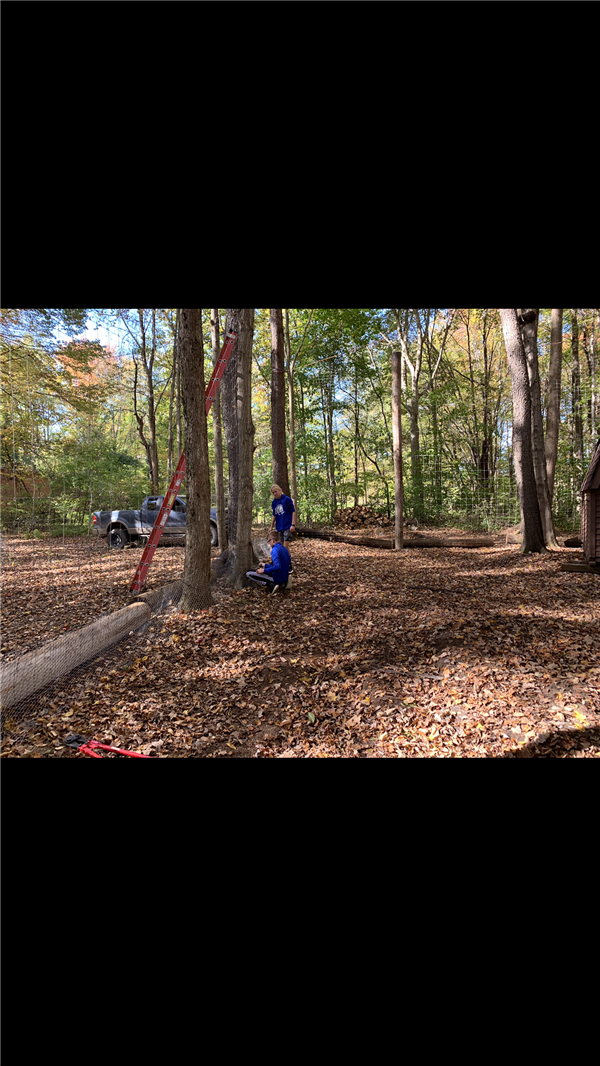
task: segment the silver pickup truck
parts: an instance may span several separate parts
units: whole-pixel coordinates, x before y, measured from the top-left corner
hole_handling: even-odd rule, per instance
[[[99,535],[108,537],[109,548],[124,549],[128,544],[145,540],[149,537],[165,496],[147,496],[138,510],[95,511],[92,515],[94,528]],[[186,530],[186,501],[178,496],[164,526],[161,538],[176,538],[184,541]],[[216,510],[212,507],[210,517],[211,545],[216,547],[218,543]]]

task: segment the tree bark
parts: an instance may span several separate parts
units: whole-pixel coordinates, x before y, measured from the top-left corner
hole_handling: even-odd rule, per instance
[[[311,308],[302,336],[294,354],[292,354],[289,320],[289,309],[285,310],[286,370],[288,390],[289,434],[289,465],[291,497],[296,509],[296,518],[299,519],[299,512],[296,455],[295,410],[294,399],[294,374],[297,361],[302,351],[312,319],[313,312]],[[304,455],[305,466],[306,468],[306,455]],[[303,433],[305,427],[303,422]]]
[[[579,334],[578,309],[571,309],[572,321],[572,399],[573,421],[573,452],[577,469],[576,478],[581,470],[584,450],[583,445],[583,426],[581,396],[581,373],[579,353]]]
[[[395,484],[395,549],[402,549],[404,545],[403,540],[403,514],[404,510],[403,499],[402,443],[401,408],[401,368],[402,356],[401,352],[393,351],[392,356],[392,413],[393,435],[394,474]]]
[[[178,321],[178,312],[176,312],[175,323],[171,322],[173,337],[173,354],[169,408],[168,437],[168,446],[167,471],[169,482],[171,478],[176,465],[174,462],[174,438],[173,434],[174,422],[174,413],[176,394],[177,363]]]
[[[148,422],[150,439],[146,446],[152,484],[153,493],[159,493],[159,473],[156,428],[156,413],[154,393],[154,384],[153,371],[156,354],[156,309],[152,309],[152,326],[150,355],[148,352],[148,347],[147,343],[143,309],[138,310],[141,335],[141,348],[142,360],[146,381],[148,404]]]
[[[424,509],[423,476],[420,449],[419,411],[420,407],[420,388],[419,383],[422,366],[423,348],[423,336],[418,313],[416,320],[419,326],[415,351],[411,351],[410,333],[411,315],[409,309],[393,309],[403,358],[403,371],[407,385],[407,370],[411,379],[411,389],[405,388],[406,404],[410,427],[412,508],[415,518],[424,519]]]
[[[221,388],[219,387],[212,406],[215,463],[215,493],[218,540],[218,544],[221,552],[225,550],[228,544],[226,523],[224,481],[221,403]],[[213,365],[217,363],[220,352],[219,309],[211,309],[211,333]]]
[[[133,357],[134,367],[133,407],[138,429],[138,434],[145,450],[147,460],[152,493],[159,493],[159,478],[158,457],[156,433],[156,418],[153,377],[153,369],[156,352],[156,309],[152,310],[152,342],[149,354],[146,336],[146,327],[144,319],[144,309],[138,309],[138,320],[140,328],[140,337],[136,338],[132,332],[125,317],[123,319],[140,355],[146,380],[147,414],[149,435],[146,437],[144,415],[140,411],[138,404],[138,360],[134,351]]]
[[[203,609],[213,604],[210,588],[211,567],[210,507],[211,501],[205,390],[202,309],[180,309],[180,360],[183,401],[186,463],[186,501],[187,507],[184,588],[181,604],[181,611]]]
[[[283,316],[283,309],[270,309],[271,341],[271,420],[273,471],[273,482],[281,487],[284,493],[290,495],[287,457],[285,408],[286,404],[285,353],[284,347]]]
[[[237,588],[246,587],[249,583],[245,573],[253,567],[252,529],[253,489],[254,426],[252,418],[252,389],[251,382],[253,335],[254,331],[254,309],[240,309],[236,325],[235,319],[230,326],[239,334],[236,344],[237,354],[237,417],[239,444],[238,455],[238,493],[236,539],[236,558],[231,582]]]
[[[295,419],[293,374],[294,364],[292,360],[289,321],[289,309],[285,310],[285,340],[286,356],[285,361],[288,392],[289,442],[290,484],[290,493],[296,509],[296,519],[299,517],[297,494],[297,473],[295,447]]]
[[[499,309],[512,383],[513,401],[513,454],[523,530],[522,554],[545,551],[544,536],[539,506],[533,461],[531,431],[531,398],[526,357],[520,332],[516,309]]]
[[[334,374],[333,367],[330,371],[330,379],[321,382],[322,410],[324,429],[327,474],[330,490],[330,516],[331,518],[337,509],[337,486],[335,468],[335,452],[333,428],[333,408]]]
[[[554,492],[554,483],[558,449],[560,416],[562,357],[562,343],[563,309],[551,309],[551,350],[546,408],[547,412],[546,427],[545,456],[549,497],[552,504]]]
[[[589,401],[587,405],[588,423],[592,441],[597,440],[598,405],[597,386],[595,334],[595,316],[598,312],[592,309],[590,324],[584,323],[582,341],[588,368],[590,387]]]
[[[227,447],[229,479],[228,514],[228,547],[235,552],[237,529],[238,491],[238,462],[239,442],[237,416],[237,395],[239,336],[239,322],[240,310],[228,309],[226,313],[226,334],[232,329],[238,332],[238,338],[221,382],[222,406],[223,420]]]
[[[532,453],[539,505],[546,548],[557,548],[558,544],[555,536],[546,470],[538,356],[537,333],[539,309],[518,309],[521,333],[527,364],[531,401],[532,431]]]
[[[222,380],[224,421],[228,447],[229,469],[228,550],[219,556],[218,571],[228,573],[230,582],[240,589],[248,584],[245,574],[254,565],[251,536],[252,525],[253,481],[252,482],[254,429],[251,407],[251,366],[254,324],[254,309],[228,309],[226,315],[226,332],[235,331],[238,335],[229,363]]]

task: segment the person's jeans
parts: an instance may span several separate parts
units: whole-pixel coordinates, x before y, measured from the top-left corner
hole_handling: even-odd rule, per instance
[[[246,577],[255,585],[259,587],[266,588],[270,593],[275,584],[274,580],[270,575],[264,574],[260,574],[254,571],[250,571],[246,573]]]

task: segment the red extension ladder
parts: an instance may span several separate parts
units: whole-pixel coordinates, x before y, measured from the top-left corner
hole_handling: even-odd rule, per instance
[[[185,452],[182,452],[175,472],[155,521],[154,525],[130,586],[130,592],[139,592],[145,585],[149,568],[164,527],[185,475]],[[238,335],[233,330],[227,334],[225,341],[206,390],[206,414],[209,412],[221,380],[230,358]]]

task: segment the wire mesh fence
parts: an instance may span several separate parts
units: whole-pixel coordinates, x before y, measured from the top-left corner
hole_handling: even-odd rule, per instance
[[[130,649],[150,632],[155,639],[176,606],[176,596],[164,597],[149,605],[130,602],[129,585],[139,551],[110,551],[105,540],[96,536],[55,537],[3,531],[0,543],[0,564],[2,571],[2,621],[0,649],[2,721],[18,724],[59,700],[67,702],[86,689],[85,678],[89,675],[92,683],[105,662],[131,660]],[[172,586],[183,574],[184,550],[172,546],[158,551],[155,573],[156,584]]]

